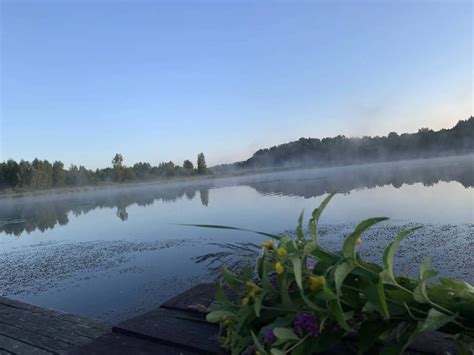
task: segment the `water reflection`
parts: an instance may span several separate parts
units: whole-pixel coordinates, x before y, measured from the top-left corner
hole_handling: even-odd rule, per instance
[[[273,194],[299,196],[309,198],[333,192],[346,193],[356,189],[381,187],[390,185],[397,189],[406,184],[410,185],[421,182],[424,186],[432,186],[441,182],[458,182],[466,188],[474,186],[474,168],[472,155],[463,159],[441,160],[437,159],[433,161],[402,162],[394,164],[378,164],[340,168],[324,169],[315,173],[310,171],[288,178],[284,176],[279,179],[257,180],[248,184],[262,194]]]
[[[69,222],[68,213],[78,216],[96,209],[116,208],[116,217],[125,222],[128,218],[127,208],[134,204],[145,207],[159,201],[171,203],[183,198],[194,202],[199,191],[199,199],[202,206],[210,206],[210,189],[236,185],[253,187],[259,194],[299,196],[304,198],[317,197],[329,192],[349,192],[356,189],[377,187],[390,185],[397,189],[406,184],[421,183],[426,186],[432,186],[440,182],[458,182],[467,189],[474,185],[473,156],[444,159],[434,159],[423,161],[376,164],[351,167],[296,171],[212,180],[196,183],[167,184],[163,185],[154,184],[123,188],[112,188],[82,193],[47,196],[31,198],[0,198],[0,232],[7,234],[18,236],[25,232],[29,233],[36,230],[43,232],[59,225],[65,225]]]
[[[142,207],[149,206],[158,201],[172,203],[184,197],[190,200],[195,199],[197,188],[200,193],[201,202],[206,207],[209,203],[209,186],[176,186],[170,187],[153,185],[155,186],[141,186],[123,189],[118,188],[71,194],[60,194],[56,196],[25,198],[8,198],[0,199],[0,232],[12,235],[19,236],[24,232],[28,233],[38,230],[42,232],[60,225],[66,225],[69,221],[68,214],[72,213],[76,217],[96,209],[111,208],[116,208],[116,217],[125,222],[128,218],[127,208],[135,204]]]

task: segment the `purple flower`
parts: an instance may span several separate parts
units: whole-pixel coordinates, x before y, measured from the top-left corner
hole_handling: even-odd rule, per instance
[[[277,284],[277,274],[275,272],[271,272],[268,274],[269,280],[273,288],[276,289],[278,285]]]
[[[318,262],[314,259],[307,259],[307,268],[309,271],[313,270],[317,263]]]
[[[313,336],[318,336],[320,333],[320,326],[314,315],[307,313],[300,312],[296,315],[295,320],[293,324],[295,332],[298,336],[302,337],[306,335]]]
[[[275,343],[276,338],[274,334],[272,329],[268,329],[265,333],[263,337],[263,342],[267,345],[271,345],[274,341]]]

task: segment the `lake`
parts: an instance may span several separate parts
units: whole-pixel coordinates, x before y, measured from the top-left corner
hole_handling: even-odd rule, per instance
[[[376,216],[385,216],[391,219],[374,227],[364,235],[360,251],[369,261],[379,262],[384,249],[400,229],[417,225],[425,226],[402,242],[395,261],[397,272],[416,276],[419,264],[426,257],[430,257],[433,265],[444,276],[461,278],[474,283],[474,214],[473,209],[474,155],[468,156],[279,172],[187,182],[151,183],[132,186],[109,187],[94,191],[43,195],[32,197],[0,197],[0,293],[18,300],[109,321],[121,320],[152,309],[174,295],[200,282],[210,282],[216,278],[223,263],[232,268],[253,260],[258,252],[258,245],[264,238],[252,233],[190,227],[181,225],[189,223],[230,225],[274,233],[293,232],[300,212],[304,209],[308,216],[329,192],[339,192],[321,217],[321,243],[334,250],[341,249],[343,239],[360,220]]]

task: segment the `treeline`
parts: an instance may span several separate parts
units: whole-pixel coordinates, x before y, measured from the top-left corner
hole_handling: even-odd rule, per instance
[[[140,162],[128,167],[123,164],[123,158],[122,154],[116,154],[112,161],[112,167],[93,170],[87,169],[83,166],[71,165],[67,170],[61,161],[50,162],[46,160],[35,159],[31,162],[23,160],[19,162],[11,159],[0,164],[0,190],[34,190],[67,187],[76,187],[116,182],[117,183],[149,180],[182,176],[205,175],[210,172],[207,168],[204,154],[200,153],[197,158],[196,169],[190,160],[185,160],[182,166],[177,165],[170,161],[161,163],[157,166],[153,166],[149,163]]]
[[[249,160],[229,165],[215,167],[216,172],[237,169],[252,169],[278,167],[318,166],[344,165],[361,163],[423,158],[452,154],[466,154],[474,151],[474,119],[471,115],[469,119],[459,121],[453,128],[436,131],[426,128],[422,128],[416,133],[411,134],[405,133],[400,135],[394,132],[389,133],[388,136],[382,136],[355,138],[349,138],[342,135],[331,138],[301,138],[297,141],[292,142],[257,151]]]

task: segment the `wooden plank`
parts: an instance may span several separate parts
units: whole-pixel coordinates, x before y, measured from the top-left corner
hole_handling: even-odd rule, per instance
[[[196,355],[200,353],[188,350],[187,350],[174,346],[162,344],[134,337],[130,337],[123,334],[108,333],[81,347],[71,352],[70,355],[101,355],[106,354],[119,355],[142,354],[169,355]]]
[[[69,343],[56,339],[25,330],[12,326],[0,323],[0,335],[6,336],[31,345],[48,351],[54,352],[58,354],[65,354],[67,353],[76,347],[74,344]]]
[[[205,316],[183,311],[164,309],[158,309],[158,310],[127,320],[112,328],[113,332],[161,343],[181,347],[193,351],[203,352],[209,354],[218,354],[222,353],[217,341],[218,333],[218,327],[205,321]]]
[[[13,307],[0,307],[0,321],[12,325],[18,324],[21,327],[26,326],[26,330],[33,330],[37,328],[49,328],[69,333],[72,335],[82,338],[87,338],[90,340],[104,334],[103,330],[95,328],[90,328],[83,324],[77,324],[54,317],[49,317],[45,315],[30,311]]]
[[[9,337],[0,334],[0,346],[5,350],[14,354],[23,354],[44,355],[53,354],[53,353],[36,347]]]
[[[206,308],[214,301],[215,295],[215,284],[207,284],[199,284],[188,290],[178,295],[167,301],[160,306],[162,308],[169,309],[173,309],[186,311],[191,310],[199,312],[201,308],[202,310]]]
[[[21,329],[62,341],[78,345],[84,344],[91,341],[94,337],[85,337],[73,331],[70,327],[66,328],[62,328],[47,318],[37,319],[30,317],[26,317],[22,315],[19,316],[11,313],[5,313],[0,308],[0,323],[21,328]]]
[[[63,321],[69,322],[75,325],[79,325],[84,326],[88,328],[95,328],[99,330],[107,331],[110,327],[109,325],[105,323],[98,320],[91,319],[84,317],[70,314],[56,310],[41,307],[10,299],[0,296],[0,307],[5,306],[19,309],[35,313],[46,316],[50,318],[56,318]]]

